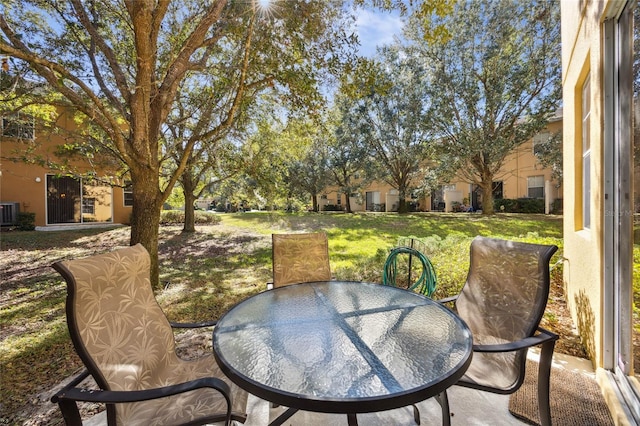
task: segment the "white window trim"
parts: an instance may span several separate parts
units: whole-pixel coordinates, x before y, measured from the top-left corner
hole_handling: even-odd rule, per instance
[[[581,106],[581,122],[582,170],[582,225],[583,229],[590,229],[591,223],[591,162],[590,135],[591,95],[590,72],[583,83],[581,90]]]

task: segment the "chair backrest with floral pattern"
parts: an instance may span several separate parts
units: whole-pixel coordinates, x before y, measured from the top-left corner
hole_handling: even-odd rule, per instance
[[[148,252],[141,244],[86,258],[55,263],[54,267],[68,282],[68,291],[66,309],[69,330],[75,349],[101,388],[111,390],[139,390],[163,385],[150,373],[176,357],[174,336],[170,324],[156,300],[150,284],[150,260]]]
[[[272,234],[273,264],[273,286],[278,287],[296,283],[331,280],[331,271],[329,262],[328,239],[326,233],[318,233],[278,234]]]
[[[458,314],[467,324],[471,330],[474,338],[474,344],[500,344],[516,341],[531,336],[536,332],[545,310],[549,293],[550,282],[549,261],[558,248],[554,245],[544,245],[510,241],[484,237],[476,237],[472,242],[470,252],[470,265],[467,280],[457,299],[455,306]],[[504,389],[519,385],[524,368],[526,349],[518,352],[492,353],[474,353],[474,358],[466,375],[476,375],[476,381],[481,382],[486,378],[486,385]]]

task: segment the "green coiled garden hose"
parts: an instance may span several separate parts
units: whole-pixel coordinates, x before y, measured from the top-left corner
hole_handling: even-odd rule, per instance
[[[419,251],[410,247],[397,247],[392,249],[385,263],[383,273],[383,285],[396,286],[397,268],[397,257],[399,254],[406,253],[419,259],[422,265],[422,274],[414,283],[408,282],[408,289],[412,291],[416,291],[427,296],[431,296],[436,289],[437,279],[435,270],[429,259],[425,255]]]

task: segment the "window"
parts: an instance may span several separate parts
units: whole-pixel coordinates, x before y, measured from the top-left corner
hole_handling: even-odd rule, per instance
[[[11,117],[2,117],[2,136],[23,139],[34,140],[34,122],[33,118],[23,114]]]
[[[544,176],[531,176],[527,178],[527,184],[528,188],[527,195],[530,198],[544,198]]]
[[[539,144],[547,142],[550,138],[550,133],[548,132],[543,132],[536,134],[533,138],[533,150],[534,156],[536,153],[536,146]]]
[[[124,202],[124,206],[133,206],[133,191],[132,184],[129,180],[125,182],[125,186],[123,189]]]
[[[91,198],[83,197],[82,200],[82,213],[85,214],[94,215],[95,213],[95,204],[96,200],[95,198]]]
[[[503,181],[496,181],[492,182],[492,192],[494,199],[503,199],[504,195],[503,188]]]
[[[582,100],[581,104],[582,108],[581,126],[582,134],[582,209],[583,229],[590,229],[590,203],[591,199],[590,178],[590,73],[586,78],[581,90]]]
[[[47,175],[47,193],[46,216],[48,225],[70,223],[105,222],[112,222],[112,206],[113,196],[111,187],[90,179],[78,178],[71,176],[61,176]]]
[[[341,194],[339,193],[337,193],[337,197],[336,202],[337,205],[341,205]]]

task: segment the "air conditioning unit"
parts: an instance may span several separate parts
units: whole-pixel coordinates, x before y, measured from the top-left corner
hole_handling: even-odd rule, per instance
[[[14,202],[0,202],[0,226],[15,225],[17,224],[17,219],[20,207],[20,203]]]

